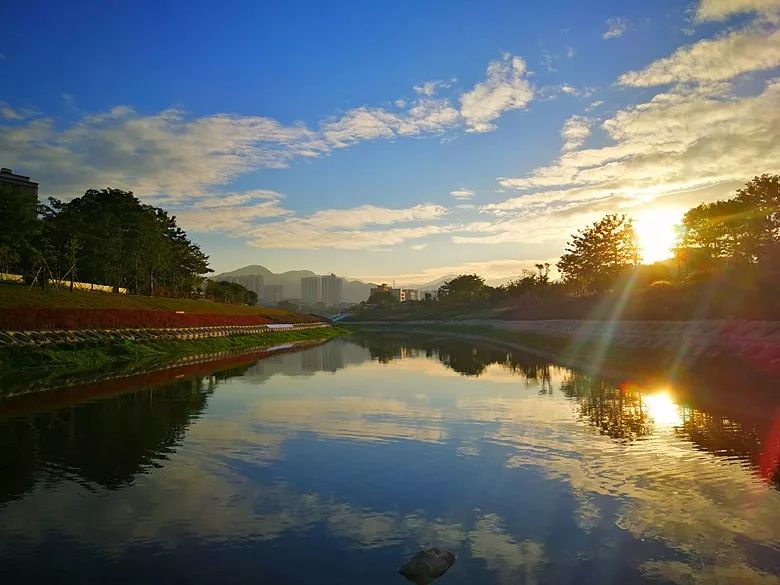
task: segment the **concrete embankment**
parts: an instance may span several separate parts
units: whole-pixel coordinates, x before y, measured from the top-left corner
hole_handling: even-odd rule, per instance
[[[25,347],[51,345],[77,346],[88,343],[132,341],[183,340],[205,339],[241,335],[253,335],[284,331],[284,332],[330,327],[328,323],[303,323],[299,324],[278,324],[266,325],[201,327],[166,329],[134,329],[130,328],[94,330],[18,331],[0,331],[0,347]]]
[[[420,328],[431,327],[465,328],[488,327],[498,330],[525,333],[560,339],[567,339],[570,343],[585,342],[593,343],[600,342],[619,347],[671,351],[689,356],[700,356],[738,355],[780,367],[780,321],[726,321],[704,320],[682,321],[595,321],[573,320],[536,320],[514,321],[468,319],[445,321],[369,322],[352,322],[349,326],[366,327],[387,326]]]

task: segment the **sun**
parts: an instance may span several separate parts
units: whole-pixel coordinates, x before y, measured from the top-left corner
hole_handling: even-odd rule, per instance
[[[643,263],[650,264],[673,257],[673,249],[676,244],[676,236],[675,225],[679,224],[683,214],[682,210],[673,208],[659,208],[646,210],[638,214],[634,222],[634,229],[636,233]]]

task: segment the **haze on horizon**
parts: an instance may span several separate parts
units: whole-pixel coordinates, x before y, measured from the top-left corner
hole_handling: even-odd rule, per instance
[[[88,188],[115,187],[134,191],[143,201],[167,208],[209,255],[216,273],[258,263],[276,272],[301,268],[374,281],[424,282],[452,273],[477,272],[490,279],[515,274],[539,261],[556,261],[571,233],[607,213],[624,212],[635,218],[645,261],[668,257],[675,224],[688,206],[729,196],[752,176],[780,170],[780,0],[701,0],[689,3],[662,0],[654,3],[566,2],[551,4],[440,2],[386,6],[354,2],[328,6],[313,2],[127,5],[7,3],[0,8],[0,18],[15,25],[0,40],[0,163],[41,183],[41,195],[70,199]]]

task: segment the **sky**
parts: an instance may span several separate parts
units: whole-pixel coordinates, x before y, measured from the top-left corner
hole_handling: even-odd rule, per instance
[[[53,2],[29,1],[0,4],[4,33],[0,37],[0,163],[39,182],[41,196],[72,199],[90,188],[114,187],[133,191],[143,202],[167,208],[208,255],[216,272],[259,263],[274,271],[308,269],[377,281],[422,282],[453,273],[476,272],[490,279],[514,275],[540,261],[556,262],[571,234],[607,213],[625,213],[635,218],[646,261],[664,257],[682,211],[698,203],[727,197],[756,174],[780,172],[780,0],[477,2],[449,0],[374,2]]]

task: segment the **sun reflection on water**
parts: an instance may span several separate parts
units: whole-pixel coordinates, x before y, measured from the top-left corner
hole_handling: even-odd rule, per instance
[[[670,391],[665,388],[644,396],[643,399],[647,413],[653,420],[655,424],[661,427],[674,427],[681,426],[683,422],[682,410],[680,406],[676,404]]]

